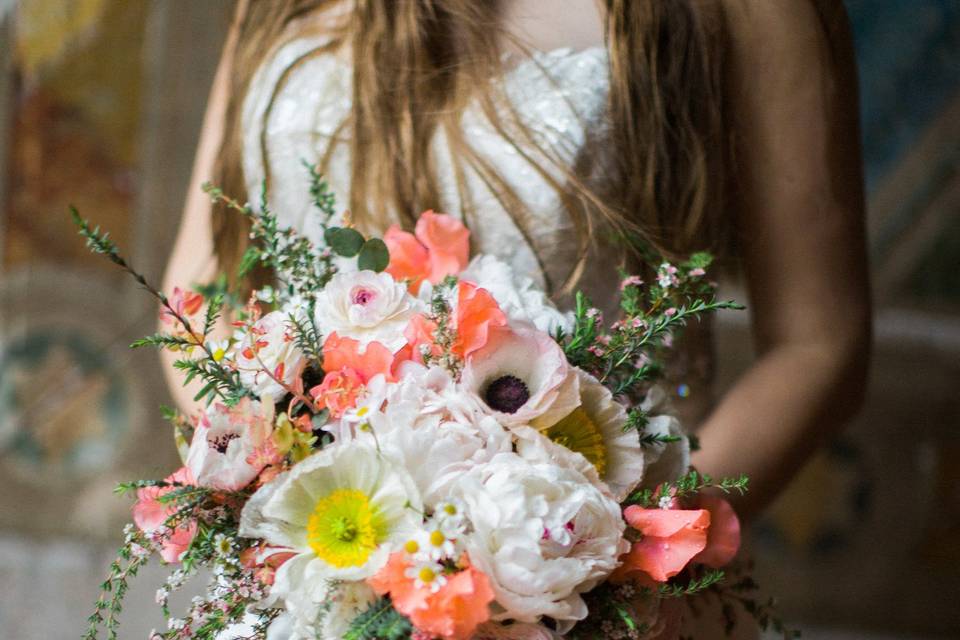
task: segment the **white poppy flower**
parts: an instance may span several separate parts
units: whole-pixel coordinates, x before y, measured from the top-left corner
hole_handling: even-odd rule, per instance
[[[463,541],[472,563],[487,575],[496,594],[496,608],[491,619],[535,623],[546,615],[558,621],[561,634],[587,615],[587,608],[581,596],[606,578],[617,566],[619,556],[630,547],[622,535],[625,527],[619,504],[592,484],[576,470],[549,463],[534,463],[511,453],[497,455],[490,463],[470,469],[454,483],[450,494],[465,504],[466,515],[473,528]]]
[[[265,315],[256,322],[242,338],[235,348],[233,359],[237,365],[242,383],[259,396],[268,395],[276,399],[284,398],[288,391],[279,382],[289,387],[300,374],[305,363],[305,355],[296,345],[289,314],[281,311],[275,311]]]
[[[380,342],[394,353],[407,343],[403,333],[411,317],[422,309],[421,303],[408,293],[406,286],[396,281],[388,274],[366,270],[349,273],[336,273],[317,298],[315,316],[318,330],[325,336],[335,332],[341,336],[357,340],[365,345],[372,341]]]
[[[573,323],[572,314],[561,312],[555,307],[542,290],[536,287],[532,279],[517,274],[510,265],[489,254],[482,254],[474,257],[458,278],[474,283],[490,292],[500,307],[511,321],[527,322],[532,324],[538,329],[551,335],[559,328],[569,331]]]
[[[640,482],[644,473],[644,454],[637,431],[623,431],[628,417],[625,408],[613,398],[611,392],[592,376],[578,369],[581,405],[569,415],[547,429],[540,431],[527,427],[518,427],[513,430],[518,437],[517,450],[521,456],[533,459],[545,458],[575,468],[591,480],[602,481],[601,487],[609,492],[618,502],[623,501]]]
[[[239,531],[241,536],[261,539],[271,545],[289,549],[297,554],[278,568],[271,593],[282,601],[301,626],[312,624],[328,593],[330,581],[359,581],[371,576],[385,565],[390,553],[416,530],[421,520],[422,502],[413,480],[401,466],[374,448],[361,443],[344,443],[331,446],[309,457],[256,492],[243,508]]]
[[[187,455],[186,462],[198,485],[231,491],[239,490],[249,484],[263,468],[264,464],[251,464],[248,459],[255,449],[263,445],[272,432],[273,420],[273,405],[270,401],[262,402],[244,398],[235,406],[229,407],[219,402],[212,403],[201,416]]]
[[[467,359],[461,378],[462,387],[475,396],[488,411],[501,423],[509,427],[527,425],[537,428],[547,428],[571,413],[580,403],[579,379],[575,369],[569,365],[561,347],[548,335],[529,326],[517,326],[499,336]]]

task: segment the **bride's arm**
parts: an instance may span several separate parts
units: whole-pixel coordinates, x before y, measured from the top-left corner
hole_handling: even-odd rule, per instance
[[[734,204],[740,229],[758,359],[727,395],[700,431],[702,450],[694,456],[694,465],[713,476],[748,473],[751,489],[738,506],[747,519],[758,512],[778,493],[819,444],[838,431],[863,402],[871,330],[855,70],[848,24],[840,1],[730,0],[724,2],[732,45],[728,88],[733,98],[729,106],[736,133],[738,197]]]
[[[211,224],[211,200],[201,189],[203,183],[213,178],[213,172],[223,133],[223,123],[228,103],[232,62],[245,2],[240,2],[234,22],[229,33],[210,93],[182,218],[171,256],[164,276],[163,289],[169,296],[175,286],[187,289],[196,284],[212,282],[218,274],[217,262],[214,254]],[[160,353],[164,374],[173,397],[179,409],[189,413],[199,405],[192,398],[203,384],[200,380],[183,387],[183,375],[172,366],[178,355],[165,350]],[[226,336],[230,328],[222,320],[214,329],[214,339]]]

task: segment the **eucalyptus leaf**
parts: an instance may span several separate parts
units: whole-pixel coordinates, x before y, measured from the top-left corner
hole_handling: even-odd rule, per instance
[[[371,238],[365,242],[359,254],[358,261],[358,267],[362,270],[371,270],[377,272],[382,272],[387,268],[390,258],[388,249],[386,245],[381,239],[375,238]]]
[[[361,251],[364,244],[364,239],[362,235],[354,229],[341,227],[329,227],[325,233],[325,241],[332,250],[339,255],[345,257],[352,257],[357,255]]]

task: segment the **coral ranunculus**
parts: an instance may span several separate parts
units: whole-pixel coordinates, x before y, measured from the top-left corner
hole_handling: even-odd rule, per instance
[[[428,279],[433,283],[439,283],[446,275],[456,274],[465,269],[469,261],[469,232],[462,222],[452,216],[426,211],[418,219],[415,230],[416,237],[429,251],[429,272]]]
[[[457,336],[453,349],[456,354],[465,358],[486,345],[491,337],[491,332],[497,327],[501,327],[507,324],[506,316],[500,309],[492,295],[486,290],[467,282],[459,282],[458,287],[458,299],[456,312]]]
[[[635,505],[624,510],[624,517],[629,525],[641,533],[643,538],[634,542],[629,552],[621,558],[622,562],[615,575],[618,580],[628,579],[635,573],[640,572],[659,582],[664,582],[681,571],[698,554],[706,548],[711,513],[705,509],[688,510],[670,509],[645,509]]]
[[[489,292],[471,283],[460,281],[457,286],[457,303],[453,314],[456,333],[456,339],[450,350],[457,356],[465,358],[484,347],[490,342],[498,328],[506,326],[508,319]],[[437,328],[435,323],[419,313],[412,318],[405,331],[405,336],[417,360],[422,362],[423,351],[427,350],[435,357],[442,353],[434,341],[434,333]]]
[[[358,373],[352,369],[345,367],[338,371],[332,371],[326,374],[321,384],[311,388],[309,392],[316,402],[318,407],[328,409],[333,418],[340,418],[344,412],[356,406],[356,402],[364,388],[364,382]]]
[[[139,529],[148,535],[164,528],[166,520],[176,513],[176,506],[171,503],[165,504],[160,502],[159,498],[173,490],[172,487],[145,487],[137,491],[137,501],[133,508],[133,521]],[[189,547],[197,531],[197,521],[190,519],[161,538],[161,556],[165,562],[178,563],[182,555]],[[194,485],[195,481],[188,467],[183,467],[164,479],[169,483],[175,482],[184,485]]]
[[[378,342],[370,342],[364,348],[359,341],[352,338],[341,337],[334,331],[326,339],[323,346],[323,366],[325,373],[340,372],[344,369],[353,370],[364,384],[378,374],[383,374],[389,382],[395,380],[393,370],[395,364],[399,364],[399,359],[386,347]]]
[[[486,575],[471,565],[462,571],[449,577],[444,585],[434,593],[428,588],[416,586],[414,581],[405,575],[407,565],[402,553],[394,553],[385,567],[376,575],[367,581],[379,595],[390,593],[394,607],[409,618],[417,629],[447,640],[469,640],[479,626],[490,618],[489,605],[494,599],[494,592]]]
[[[741,529],[739,520],[733,508],[728,501],[718,496],[703,494],[698,497],[698,506],[709,511],[711,517],[705,549],[692,560],[713,568],[722,568],[731,562],[739,550],[741,539]]]
[[[451,216],[426,211],[419,217],[413,235],[394,226],[387,231],[383,238],[389,250],[390,262],[386,271],[398,280],[407,280],[410,285],[410,291],[415,293],[424,279],[434,284],[439,283],[445,276],[457,274],[467,266],[469,259],[469,232],[462,222]]]

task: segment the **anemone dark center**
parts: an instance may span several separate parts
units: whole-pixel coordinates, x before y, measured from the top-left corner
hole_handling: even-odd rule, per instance
[[[511,375],[505,375],[494,380],[489,384],[484,395],[486,403],[494,410],[505,413],[513,414],[529,400],[530,396],[528,387],[521,379]]]
[[[239,434],[233,433],[225,433],[208,439],[208,443],[211,448],[222,454],[225,454],[231,441],[240,437]]]

